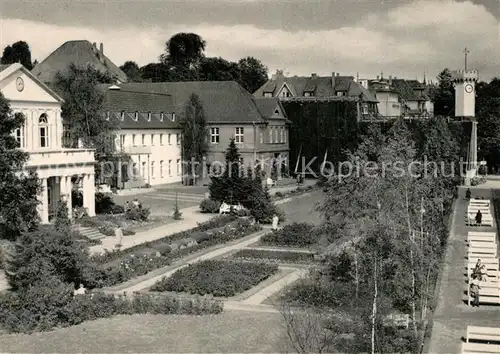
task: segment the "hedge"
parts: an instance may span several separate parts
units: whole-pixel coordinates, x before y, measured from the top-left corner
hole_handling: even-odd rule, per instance
[[[313,253],[299,252],[281,251],[269,250],[247,249],[241,249],[232,256],[236,258],[255,259],[264,259],[273,260],[290,263],[310,263],[315,261]]]
[[[177,292],[183,292],[202,295],[209,294],[219,297],[231,297],[248,290],[277,272],[279,266],[262,263],[236,262],[232,262],[217,260],[206,260],[208,261],[197,262],[179,270],[170,277],[164,278],[156,283],[150,290],[158,292],[170,291]]]
[[[72,287],[61,283],[54,283],[49,280],[48,286],[41,285],[33,288],[22,294],[9,292],[4,294],[0,294],[0,327],[7,332],[19,332],[28,333],[51,330],[56,327],[66,327],[79,324],[83,322],[123,314],[184,314],[193,315],[216,314],[222,312],[223,306],[221,302],[208,297],[179,298],[165,295],[161,296],[150,294],[141,294],[130,297],[124,297],[100,292],[74,296]]]

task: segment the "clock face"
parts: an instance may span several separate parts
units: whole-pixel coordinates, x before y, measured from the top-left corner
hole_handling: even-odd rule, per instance
[[[17,89],[19,92],[23,91],[24,87],[24,82],[22,78],[20,77],[19,76],[16,80],[16,85]]]
[[[471,84],[467,84],[465,87],[465,91],[468,93],[472,93],[473,89],[473,86]]]

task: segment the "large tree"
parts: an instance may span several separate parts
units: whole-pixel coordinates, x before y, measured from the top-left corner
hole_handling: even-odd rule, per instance
[[[265,83],[268,79],[268,68],[259,60],[253,57],[247,57],[239,60],[238,65],[239,72],[240,76],[238,81],[245,89],[251,93],[253,93]]]
[[[185,162],[186,170],[182,171],[184,176],[194,176],[194,183],[196,183],[196,177],[199,173],[201,168],[203,168],[203,158],[206,154],[208,150],[208,133],[203,105],[199,97],[193,93],[186,104],[184,114],[180,122],[182,134],[182,141],[183,159]]]
[[[500,115],[500,78],[495,78],[489,83],[481,82],[476,85],[476,115],[478,122],[478,144],[479,150],[478,154],[480,159],[485,159],[490,169],[494,171],[498,171],[500,167],[500,122],[498,118]]]
[[[18,41],[13,44],[4,48],[3,54],[1,60],[0,59],[1,64],[8,64],[15,63],[19,62],[29,70],[31,70],[34,66],[32,62],[31,52],[28,43],[24,41]]]
[[[76,147],[80,145],[86,148],[92,148],[96,149],[96,160],[99,162],[108,161],[115,151],[114,138],[114,133],[118,126],[118,121],[106,120],[103,116],[103,109],[104,97],[103,92],[96,86],[101,83],[110,83],[111,80],[109,76],[102,73],[92,67],[88,67],[84,69],[79,68],[72,64],[65,75],[58,73],[55,85],[56,89],[62,94],[65,101],[62,107],[62,116],[69,129],[72,139],[71,146]],[[99,167],[100,163],[96,164],[96,183],[98,183],[100,175]]]
[[[39,222],[37,207],[38,203],[37,196],[41,191],[41,187],[36,175],[31,173],[28,175],[17,175],[29,158],[28,153],[20,150],[18,142],[13,134],[16,129],[20,129],[23,126],[25,119],[23,115],[19,113],[15,114],[11,111],[10,104],[0,92],[0,228],[0,238],[4,238],[12,240],[17,238],[21,232],[34,230],[37,226]]]
[[[437,78],[438,82],[438,86],[434,88],[431,92],[431,98],[434,103],[434,114],[441,116],[454,116],[455,102],[455,96],[453,84],[452,79],[452,72],[446,68],[440,72]]]
[[[211,57],[207,58],[203,58],[200,62],[198,70],[198,79],[202,81],[238,81],[240,74],[238,65],[236,63],[227,61],[220,57]]]
[[[133,61],[126,61],[120,68],[127,76],[130,82],[141,82],[141,72],[139,67],[137,63]]]
[[[165,53],[161,55],[160,59],[164,63],[168,63],[174,66],[178,66],[186,68],[195,68],[197,65],[204,56],[204,52],[206,43],[199,34],[191,33],[177,33],[170,38],[166,43]]]

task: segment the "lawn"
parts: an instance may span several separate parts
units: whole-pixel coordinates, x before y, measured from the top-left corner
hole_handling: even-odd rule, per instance
[[[279,313],[262,313],[241,311],[227,311],[219,315],[201,316],[159,315],[143,315],[121,316],[84,323],[80,325],[51,332],[37,333],[30,335],[20,334],[0,336],[0,352],[39,353],[73,353],[77,352],[92,353],[161,353],[190,352],[194,353],[237,352],[241,353],[262,352],[284,352],[286,342],[282,318]]]
[[[151,291],[159,291],[182,292],[201,295],[210,294],[217,297],[231,297],[241,293],[250,289],[279,271],[278,266],[264,263],[236,262],[217,260],[206,260],[208,261],[197,262],[179,270],[172,275],[157,282],[151,289]]]

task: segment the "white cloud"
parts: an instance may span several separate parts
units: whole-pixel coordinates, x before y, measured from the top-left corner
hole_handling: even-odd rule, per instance
[[[142,65],[155,61],[163,50],[165,42],[172,34],[182,31],[199,33],[207,42],[207,56],[221,56],[229,60],[236,60],[244,56],[251,55],[260,59],[273,71],[277,68],[284,68],[292,74],[306,75],[312,72],[327,74],[333,71],[349,74],[374,75],[381,70],[403,77],[422,76],[424,70],[433,75],[445,67],[456,68],[463,65],[463,48],[466,44],[471,51],[470,64],[492,75],[500,74],[500,46],[499,23],[484,7],[467,2],[458,3],[446,0],[436,1],[428,0],[401,5],[382,15],[370,15],[353,26],[321,31],[301,31],[292,33],[281,30],[266,30],[247,25],[223,26],[203,24],[193,27],[173,27],[166,24],[164,28],[152,28],[96,29],[77,27],[64,27],[36,22],[7,19],[0,20],[0,44],[2,48],[18,40],[25,40],[31,45],[34,58],[41,60],[67,40],[86,39],[92,42],[104,42],[104,52],[119,66],[127,60],[133,60]]]

